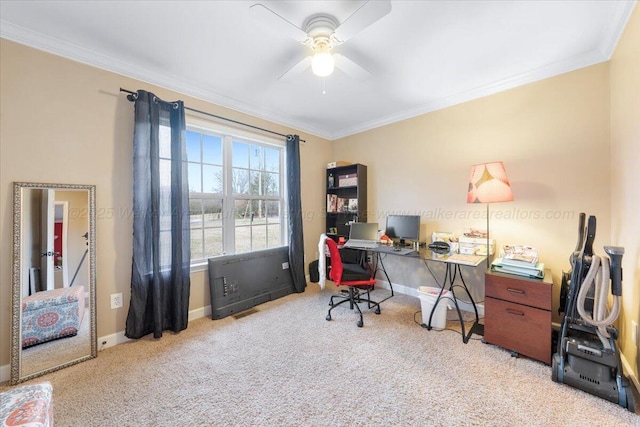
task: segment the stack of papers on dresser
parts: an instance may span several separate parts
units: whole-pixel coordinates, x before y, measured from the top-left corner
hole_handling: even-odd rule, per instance
[[[529,246],[511,245],[504,245],[500,254],[503,259],[504,263],[516,266],[523,266],[527,267],[536,266],[539,260],[537,249]]]
[[[526,266],[515,266],[508,264],[503,264],[503,258],[497,258],[492,262],[491,267],[491,271],[497,272],[516,275],[533,278],[544,278],[544,263],[537,263],[536,266],[524,267]]]
[[[534,248],[529,246],[509,245],[504,245],[500,257],[494,260],[491,265],[491,270],[493,271],[535,278],[544,278],[544,264],[539,262],[538,251]]]

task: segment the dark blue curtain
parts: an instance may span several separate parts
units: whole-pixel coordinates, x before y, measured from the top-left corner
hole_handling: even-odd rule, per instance
[[[306,285],[306,279],[304,273],[304,246],[302,216],[301,201],[300,168],[300,160],[299,135],[288,135],[286,139],[287,184],[288,200],[288,220],[289,254],[289,263],[293,281],[294,291],[299,293],[304,292]]]
[[[131,299],[126,325],[125,335],[130,338],[139,338],[153,332],[154,338],[160,338],[164,329],[178,332],[187,328],[190,287],[190,242],[187,167],[183,162],[186,158],[186,131],[183,101],[164,102],[151,93],[140,90],[135,97],[135,122],[133,146],[134,150],[133,253],[131,283]]]

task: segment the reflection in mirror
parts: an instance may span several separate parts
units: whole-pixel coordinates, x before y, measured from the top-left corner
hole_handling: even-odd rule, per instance
[[[95,305],[96,292],[95,283],[95,185],[79,185],[26,183],[14,183],[14,236],[11,375],[12,383],[16,384],[32,378],[97,356],[96,316]]]

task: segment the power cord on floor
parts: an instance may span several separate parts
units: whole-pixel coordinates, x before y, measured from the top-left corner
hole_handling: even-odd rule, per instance
[[[428,327],[426,323],[422,323],[417,321],[416,319],[416,315],[419,313],[421,313],[421,310],[414,312],[414,322],[423,328],[427,329]],[[448,330],[461,333],[453,329],[447,328],[442,329],[438,329],[432,328],[431,330],[438,332],[442,332],[443,331]]]
[[[436,329],[432,328],[431,330],[436,332],[451,331],[456,333],[462,336],[462,332],[452,328]],[[423,328],[426,329],[428,328],[427,324],[419,322],[416,320],[416,316],[419,312],[421,315],[421,310],[417,310],[414,314],[413,318],[414,322]],[[482,338],[476,338],[470,337],[469,340],[482,341]]]

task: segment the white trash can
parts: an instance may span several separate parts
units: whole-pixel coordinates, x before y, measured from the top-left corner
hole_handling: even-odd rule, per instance
[[[418,289],[418,296],[421,301],[421,307],[423,324],[428,325],[430,315],[441,291],[441,288],[421,286]],[[434,329],[439,329],[441,330],[446,328],[447,309],[449,304],[449,298],[450,291],[444,290],[431,319],[431,327]]]

